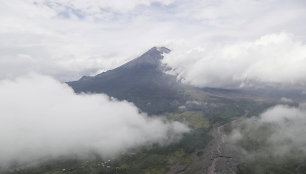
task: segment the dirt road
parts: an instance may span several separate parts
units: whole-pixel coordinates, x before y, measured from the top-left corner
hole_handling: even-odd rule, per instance
[[[231,153],[229,145],[225,142],[226,136],[224,132],[224,127],[226,124],[230,124],[244,118],[248,115],[248,111],[246,111],[245,114],[239,117],[234,120],[223,125],[215,125],[211,131],[211,135],[213,138],[207,146],[203,149],[198,150],[192,158],[190,163],[188,165],[184,165],[180,166],[180,165],[173,167],[171,171],[167,174],[187,174],[191,173],[196,174],[235,174],[236,168],[239,161]],[[203,156],[196,156],[197,152],[203,153]]]
[[[213,142],[211,146],[213,146],[216,148],[212,148],[211,151],[211,155],[210,160],[211,158],[211,163],[209,167],[207,172],[208,174],[235,173],[235,166],[231,163],[232,159],[232,157],[228,155],[224,152],[225,140],[225,136],[223,130],[224,125],[220,125],[222,126],[215,127],[213,130],[212,135],[214,138],[214,144]]]
[[[209,146],[215,146],[215,150],[212,149],[211,154],[211,159],[212,161],[206,173],[211,174],[222,174],[226,173],[226,174],[230,173],[235,174],[237,163],[237,159],[233,159],[233,157],[231,153],[230,152],[228,145],[225,144],[225,138],[224,127],[226,124],[230,124],[238,121],[244,118],[250,113],[246,110],[244,114],[240,117],[230,122],[223,125],[219,126],[213,128],[212,135],[214,138],[211,145]]]

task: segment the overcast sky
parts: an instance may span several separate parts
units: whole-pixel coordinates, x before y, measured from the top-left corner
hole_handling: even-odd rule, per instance
[[[47,156],[55,157],[72,154],[83,156],[93,151],[103,156],[114,156],[135,147],[143,146],[154,143],[166,144],[178,139],[189,130],[185,125],[175,122],[166,122],[160,118],[152,119],[143,114],[131,103],[110,99],[104,95],[75,95],[71,88],[61,82],[76,80],[85,75],[93,75],[116,67],[138,56],[154,46],[165,46],[173,50],[165,56],[164,63],[168,64],[183,82],[198,86],[230,88],[249,87],[272,84],[287,87],[306,87],[306,0],[85,0],[0,0],[0,136],[5,140],[0,142],[0,167],[15,161],[22,163],[36,161]]]
[[[302,0],[128,0],[89,0],[85,1],[81,0],[0,0],[0,79],[12,78],[28,72],[35,72],[53,77],[61,81],[75,80],[84,75],[92,75],[118,66],[139,55],[153,46],[166,46],[173,50],[173,55],[181,56],[170,56],[166,62],[175,68],[185,81],[198,86],[238,86],[249,85],[251,81],[268,82],[272,79],[277,78],[273,82],[281,82],[285,80],[269,75],[265,79],[257,72],[252,72],[259,66],[270,67],[271,63],[259,61],[269,57],[266,53],[274,52],[278,49],[285,50],[282,46],[272,46],[256,56],[251,51],[245,56],[243,52],[249,46],[240,46],[244,44],[251,45],[257,44],[261,38],[267,36],[264,42],[275,42],[276,37],[284,37],[300,49],[298,64],[305,63],[305,57],[306,25],[304,21],[306,17],[306,3]],[[233,53],[237,58],[230,60],[224,64],[224,57],[228,57],[229,52],[218,56],[223,49],[227,50],[234,49]],[[182,61],[186,63],[190,59],[196,59],[197,65],[181,66]],[[221,72],[220,80],[213,80],[225,66],[229,72],[224,76]],[[295,49],[293,53],[281,59],[294,59]],[[212,67],[209,72],[202,70],[208,66]],[[242,48],[227,48],[234,44]],[[207,57],[214,58],[214,62],[207,61]],[[253,46],[253,52],[262,47]],[[269,35],[275,36],[273,41],[269,39]],[[298,68],[293,74],[301,74]],[[277,59],[278,55],[274,55],[271,61]],[[303,77],[294,77],[295,82]],[[195,47],[198,51],[193,54]],[[287,71],[292,73],[292,69]]]

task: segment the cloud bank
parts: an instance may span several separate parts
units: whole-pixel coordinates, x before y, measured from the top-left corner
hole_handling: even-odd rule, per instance
[[[135,106],[130,103],[123,101],[117,101],[104,95],[76,95],[71,88],[49,77],[38,75],[31,75],[13,80],[0,80],[0,135],[1,139],[0,144],[0,167],[4,167],[9,165],[13,162],[19,164],[31,163],[45,158],[50,159],[62,156],[75,155],[79,157],[85,157],[92,152],[100,155],[105,158],[115,156],[125,152],[129,149],[156,143],[162,145],[177,141],[183,133],[188,132],[188,128],[184,125],[178,122],[167,122],[158,118],[150,118],[145,114],[140,114]]]
[[[279,105],[269,109],[258,117],[253,117],[245,120],[239,123],[238,127],[233,130],[228,139],[228,141],[240,155],[249,160],[256,160],[260,159],[264,160],[288,160],[305,159],[306,155],[306,138],[305,134],[306,116],[306,106],[303,104],[298,107],[292,107],[285,105]]]
[[[164,62],[173,68],[175,73],[186,83],[201,87],[219,87],[228,88],[265,86],[290,87],[306,87],[306,45],[294,38],[294,36],[287,33],[280,33],[278,34],[272,34],[263,36],[251,42],[237,42],[226,44],[207,44],[199,47],[197,43],[183,42],[173,44],[172,52],[164,58]]]

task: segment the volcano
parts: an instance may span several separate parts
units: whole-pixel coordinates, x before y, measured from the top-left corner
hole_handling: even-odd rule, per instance
[[[94,76],[84,76],[79,80],[66,83],[73,88],[76,93],[104,93],[120,100],[126,100],[135,104],[142,111],[152,114],[159,114],[165,112],[175,111],[182,101],[183,99],[183,89],[182,84],[178,82],[176,76],[165,73],[168,67],[161,62],[164,56],[162,55],[170,53],[169,49],[165,47],[153,47],[142,55],[121,66]]]

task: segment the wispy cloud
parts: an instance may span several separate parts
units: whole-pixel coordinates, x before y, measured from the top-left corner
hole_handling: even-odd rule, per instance
[[[303,104],[298,107],[292,107],[284,105],[278,105],[267,110],[258,117],[254,117],[243,120],[238,125],[234,125],[234,128],[230,135],[227,137],[227,141],[238,154],[248,162],[254,162],[252,168],[257,171],[267,166],[262,165],[262,164],[269,161],[269,165],[274,164],[280,165],[279,164],[283,163],[291,165],[295,163],[300,164],[301,160],[305,159],[306,155],[305,127],[306,121],[306,112],[305,105]]]

